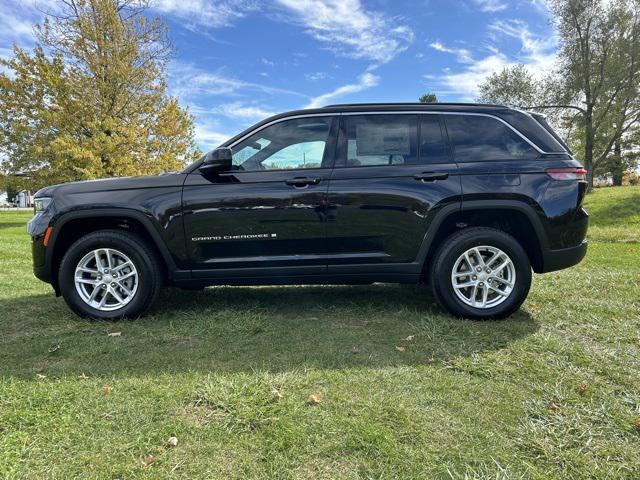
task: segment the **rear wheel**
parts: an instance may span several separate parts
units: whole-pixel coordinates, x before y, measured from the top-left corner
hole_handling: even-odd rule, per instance
[[[148,309],[157,297],[163,282],[162,269],[154,252],[143,240],[131,233],[112,230],[105,230],[91,233],[82,237],[71,246],[62,260],[59,271],[59,283],[62,295],[70,308],[80,316],[109,319],[140,316]]]
[[[431,268],[431,282],[434,295],[441,305],[456,316],[477,319],[505,318],[517,310],[527,297],[531,282],[531,269],[528,257],[521,245],[511,236],[500,230],[482,227],[476,227],[463,230],[452,235],[444,241],[435,256]]]

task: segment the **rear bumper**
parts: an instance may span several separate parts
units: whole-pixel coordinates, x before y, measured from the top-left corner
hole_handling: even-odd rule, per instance
[[[583,240],[578,246],[568,248],[555,250],[547,250],[543,256],[543,268],[540,273],[543,273],[555,271],[570,267],[579,263],[585,257],[587,250],[587,240]]]

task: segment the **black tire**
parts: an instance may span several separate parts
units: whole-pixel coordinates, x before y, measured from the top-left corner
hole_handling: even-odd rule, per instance
[[[527,254],[517,240],[510,235],[500,230],[483,227],[473,227],[456,232],[442,242],[433,259],[430,270],[430,281],[433,293],[438,302],[449,312],[458,317],[481,320],[506,318],[520,308],[527,296],[530,288],[532,277],[530,262]],[[488,246],[498,248],[508,255],[512,261],[515,269],[516,279],[513,289],[507,298],[502,303],[490,308],[476,308],[463,302],[456,294],[451,279],[452,272],[457,260],[465,251],[477,246]]]
[[[93,232],[82,237],[70,246],[62,260],[58,273],[61,293],[70,309],[80,316],[101,319],[135,318],[144,314],[156,300],[164,282],[163,269],[156,254],[144,240],[132,233],[115,230],[103,230]],[[131,301],[119,309],[110,311],[104,311],[94,308],[85,302],[77,292],[74,279],[76,267],[83,257],[88,253],[99,248],[113,248],[125,254],[133,263],[138,273],[138,287]]]

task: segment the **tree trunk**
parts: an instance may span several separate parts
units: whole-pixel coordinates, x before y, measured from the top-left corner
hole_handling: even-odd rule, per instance
[[[612,174],[613,186],[621,186],[625,170],[622,157],[621,150],[621,145],[619,140],[614,143],[614,154],[611,172]]]
[[[594,142],[593,121],[593,111],[591,107],[588,107],[585,116],[585,133],[584,156],[584,166],[587,171],[587,190],[590,191],[593,189],[593,176],[594,172],[593,157]]]

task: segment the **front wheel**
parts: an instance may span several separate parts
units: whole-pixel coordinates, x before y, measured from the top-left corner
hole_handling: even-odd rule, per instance
[[[140,316],[148,309],[157,297],[163,282],[162,270],[155,254],[143,240],[131,233],[112,230],[104,230],[87,234],[75,242],[66,253],[61,263],[59,271],[59,283],[62,295],[70,308],[77,314],[81,316],[104,319],[127,318]]]
[[[441,305],[456,316],[475,319],[486,319],[505,318],[517,310],[527,297],[531,283],[531,268],[528,256],[520,244],[511,236],[500,230],[482,227],[475,227],[460,231],[445,239],[435,255],[431,268],[431,282],[434,295]]]

